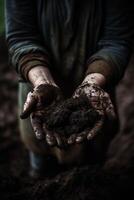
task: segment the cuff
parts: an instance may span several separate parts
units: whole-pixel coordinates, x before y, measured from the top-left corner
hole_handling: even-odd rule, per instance
[[[28,54],[24,56],[20,59],[19,64],[20,73],[23,78],[24,79],[28,81],[28,72],[33,68],[37,66],[40,66],[49,67],[50,63],[49,65],[48,57],[42,54],[36,53],[37,54],[31,53],[29,54]]]
[[[118,80],[118,73],[116,73],[115,67],[112,66],[107,62],[104,60],[99,59],[95,60],[92,60],[92,62],[88,62],[87,64],[87,68],[86,75],[94,73],[99,73],[105,76],[106,80],[108,84],[115,84]]]

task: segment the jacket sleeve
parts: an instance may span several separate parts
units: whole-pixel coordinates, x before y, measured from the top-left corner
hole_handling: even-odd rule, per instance
[[[123,3],[125,1],[117,0],[106,0],[105,3],[106,1],[104,12],[105,10],[104,17],[103,25],[102,27],[100,40],[98,42],[97,46],[97,50],[94,55],[91,56],[88,61],[88,67],[87,74],[96,72],[101,73],[106,77],[108,82],[114,84],[112,83],[116,83],[120,80],[127,65],[129,60],[131,49],[131,39],[132,31],[130,15],[130,9],[127,4]]]
[[[6,37],[10,55],[11,61],[13,65],[16,69],[19,74],[25,79],[27,79],[27,75],[29,70],[34,67],[38,65],[44,66],[48,66],[49,65],[48,52],[46,48],[44,46],[46,45],[41,45],[41,36],[38,31],[37,14],[35,3],[35,1],[27,0],[22,0],[24,1],[18,0],[6,0],[6,11],[5,9],[6,17]]]

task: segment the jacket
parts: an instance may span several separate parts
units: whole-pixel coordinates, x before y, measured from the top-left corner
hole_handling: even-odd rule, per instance
[[[31,68],[40,65],[49,67],[52,73],[56,74],[57,77],[63,81],[71,83],[75,85],[79,84],[82,80],[86,73],[91,73],[96,72],[104,74],[110,83],[117,83],[121,78],[129,60],[131,49],[131,34],[129,13],[129,9],[125,3],[125,1],[117,0],[57,0],[11,0],[6,0],[6,36],[11,60],[13,65],[24,80],[26,80],[28,72]]]

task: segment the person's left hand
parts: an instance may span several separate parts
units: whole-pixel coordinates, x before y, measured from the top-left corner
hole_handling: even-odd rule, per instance
[[[81,133],[77,134],[74,134],[68,138],[68,144],[80,143],[86,140],[90,140],[94,138],[97,134],[99,134],[103,127],[105,122],[105,118],[107,118],[112,121],[116,119],[116,115],[114,109],[114,107],[110,98],[109,94],[102,89],[99,85],[93,83],[83,82],[76,90],[73,95],[73,98],[77,98],[84,95],[88,98],[89,102],[93,107],[99,114],[100,116],[100,120],[96,122],[96,123],[92,129],[91,131],[85,131]]]

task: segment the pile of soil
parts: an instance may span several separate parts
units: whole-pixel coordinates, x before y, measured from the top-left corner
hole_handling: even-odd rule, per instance
[[[74,98],[71,98],[59,103],[56,107],[55,104],[49,108],[45,111],[44,121],[48,130],[58,133],[64,134],[67,138],[71,135],[73,134],[77,134],[86,131],[90,131],[98,120],[100,120],[100,116],[98,113],[92,106],[89,102],[86,96],[81,96],[81,97],[73,99]]]
[[[130,74],[134,74],[134,69],[132,64],[130,72],[124,80],[118,91],[118,101],[120,106],[119,114],[123,114],[121,130],[117,135],[111,145],[109,151],[109,155],[105,164],[103,165],[95,164],[97,165],[89,165],[70,168],[66,169],[62,168],[50,175],[46,174],[46,177],[41,180],[33,180],[28,177],[28,170],[29,166],[28,161],[28,154],[19,137],[19,132],[17,120],[17,80],[16,75],[12,68],[8,64],[7,50],[3,38],[0,38],[0,72],[1,76],[0,81],[0,97],[1,95],[0,104],[0,199],[5,200],[44,200],[60,200],[58,199],[67,200],[93,200],[104,199],[108,200],[119,199],[130,199],[130,195],[132,195],[131,199],[134,199],[134,157],[133,159],[134,151],[134,127],[133,123],[134,117],[134,108],[133,110],[134,97],[132,96],[134,88],[133,79]],[[120,95],[123,103],[120,103]],[[52,171],[54,171],[54,167],[52,164]]]

